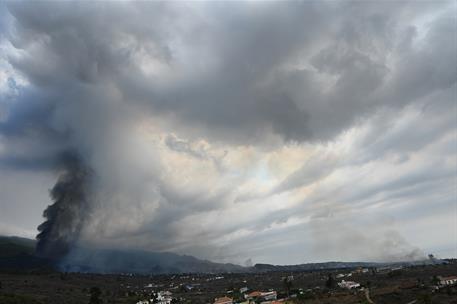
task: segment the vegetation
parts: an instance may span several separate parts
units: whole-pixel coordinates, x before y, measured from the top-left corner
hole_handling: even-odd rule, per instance
[[[6,237],[0,236],[0,258],[4,258],[9,257],[21,255],[31,255],[34,251],[34,244],[31,240],[14,237]]]
[[[293,278],[292,276],[288,276],[283,278],[283,284],[286,291],[287,296],[289,297],[291,288],[292,288],[293,284]]]
[[[44,303],[40,301],[31,296],[14,294],[0,294],[0,303],[3,304],[42,304]]]
[[[331,289],[335,288],[337,283],[332,274],[329,274],[325,285],[326,285],[327,288]]]
[[[101,304],[102,302],[102,300],[100,298],[100,297],[102,293],[100,289],[101,288],[96,287],[92,287],[90,290],[90,295],[91,293],[89,304]]]

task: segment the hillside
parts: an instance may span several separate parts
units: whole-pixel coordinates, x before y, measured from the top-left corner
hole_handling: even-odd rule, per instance
[[[52,261],[34,256],[35,240],[15,237],[0,237],[0,270],[20,270],[27,271],[52,267],[57,270],[68,272],[97,273],[105,274],[124,273],[149,274],[194,273],[241,273],[289,272],[343,269],[361,267],[378,267],[390,265],[405,266],[436,264],[442,261],[427,260],[411,262],[386,263],[358,262],[334,262],[312,263],[293,265],[281,265],[257,264],[253,267],[244,267],[233,264],[216,263],[187,255],[183,255],[167,252],[154,252],[135,250],[101,249],[94,249],[86,247],[75,247],[66,258],[60,261]]]
[[[35,246],[35,240],[28,239],[26,238],[14,237],[0,236],[0,258],[11,257],[21,255],[29,255],[33,254]]]
[[[26,272],[38,270],[49,270],[53,269],[51,261],[34,256],[35,244],[35,240],[25,238],[5,236],[0,236],[0,270],[5,271],[24,271]]]
[[[75,248],[63,261],[52,261],[34,256],[34,250],[36,241],[24,238],[0,236],[0,270],[17,271],[28,271],[52,267],[61,271],[74,272],[97,273],[127,273],[150,274],[189,273],[216,273],[239,272],[245,272],[248,270],[240,265],[216,263],[210,261],[198,259],[192,256],[178,254],[166,252],[153,252],[133,250],[93,249],[82,247]]]
[[[85,248],[76,248],[72,252],[59,266],[63,271],[78,272],[111,273],[129,273],[152,274],[185,273],[215,273],[238,272],[245,272],[248,270],[240,265],[216,263],[210,261],[198,259],[192,256],[178,254],[166,252],[153,252],[133,250],[92,250]]]

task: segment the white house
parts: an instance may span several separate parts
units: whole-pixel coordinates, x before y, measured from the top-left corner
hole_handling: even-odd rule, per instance
[[[360,284],[356,282],[351,281],[347,281],[343,280],[339,283],[338,282],[338,286],[342,288],[349,289],[359,288],[360,286]]]
[[[266,301],[276,300],[277,298],[277,292],[275,291],[269,291],[265,292],[261,292],[261,297]]]
[[[157,296],[158,304],[171,304],[172,300],[172,293],[168,291],[162,291],[157,294]]]
[[[457,284],[457,276],[450,276],[448,277],[438,277],[438,278],[440,281],[440,285],[445,286],[447,286]]]

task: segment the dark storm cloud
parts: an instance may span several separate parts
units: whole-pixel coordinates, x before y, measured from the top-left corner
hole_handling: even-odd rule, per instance
[[[456,126],[449,109],[455,109],[455,88],[457,77],[455,10],[451,2],[349,2],[291,2],[142,3],[70,2],[9,2],[1,6],[0,16],[9,16],[0,25],[0,39],[13,50],[3,57],[19,76],[26,78],[27,85],[14,85],[20,92],[1,101],[0,110],[7,109],[0,119],[0,167],[35,170],[65,171],[62,178],[69,174],[59,159],[69,150],[82,158],[84,168],[92,172],[90,202],[84,200],[82,215],[75,223],[88,226],[94,237],[117,238],[129,244],[129,238],[150,249],[191,249],[206,254],[210,242],[243,229],[253,232],[262,231],[297,217],[324,218],[328,209],[341,210],[339,205],[329,201],[332,193],[338,196],[342,189],[325,189],[321,196],[311,196],[303,204],[266,213],[241,223],[220,221],[215,230],[201,229],[192,241],[180,239],[182,222],[198,223],[200,217],[221,218],[233,208],[232,200],[239,196],[236,177],[213,187],[211,176],[205,180],[209,188],[189,189],[188,180],[180,184],[163,172],[174,163],[158,155],[164,150],[187,155],[196,161],[216,167],[218,173],[237,175],[223,165],[224,157],[215,157],[206,147],[195,145],[195,140],[203,140],[224,150],[223,156],[230,155],[230,149],[247,146],[270,151],[285,144],[325,144],[352,127],[367,124],[373,127],[358,138],[354,149],[338,158],[339,151],[312,157],[262,195],[240,195],[252,199],[266,200],[324,180],[334,172],[366,165],[394,154],[406,164],[414,159],[413,154],[443,140]],[[361,204],[380,194],[394,198],[402,190],[433,178],[453,178],[448,163],[441,165],[427,167],[397,179],[354,187],[354,192],[343,192],[340,201]],[[162,127],[165,148],[150,147],[137,137],[137,129],[146,120]],[[420,109],[429,128],[421,127],[417,118],[412,124],[395,121],[396,114]],[[82,234],[83,227],[69,232],[70,247]],[[449,145],[436,145],[455,154]]]
[[[426,45],[416,50],[402,40],[403,31],[407,31],[399,19],[410,10],[422,12],[426,4],[413,5],[406,2],[384,5],[379,13],[371,5],[335,4],[319,2],[267,3],[241,3],[193,4],[200,9],[207,9],[210,14],[196,17],[192,14],[183,15],[182,6],[159,3],[137,4],[112,4],[52,3],[54,14],[50,15],[47,2],[33,5],[10,3],[9,8],[16,20],[16,31],[11,40],[19,48],[26,48],[34,42],[43,43],[43,48],[13,63],[37,85],[74,94],[86,89],[85,85],[100,85],[111,81],[134,104],[154,112],[161,111],[178,115],[182,125],[193,124],[200,128],[199,135],[205,134],[219,140],[251,140],[254,135],[257,141],[265,140],[271,132],[288,141],[318,140],[334,136],[357,119],[382,105],[400,106],[435,90],[445,88],[455,83],[455,44],[447,37],[452,34],[454,18],[446,16],[432,26],[427,34]],[[138,71],[142,66],[134,60],[140,55],[144,55],[171,69],[182,69],[183,76],[174,84],[162,85]],[[391,70],[385,56],[386,52],[408,52],[407,59]],[[318,82],[320,76],[337,80],[323,94]],[[302,66],[305,58],[310,58],[314,69]],[[198,65],[202,60],[214,63],[200,69]],[[166,23],[179,16],[183,21]],[[184,56],[192,56],[186,63],[182,62]],[[130,18],[116,19],[126,13]],[[346,18],[345,14],[355,14],[354,18]],[[175,49],[182,44],[183,50]]]

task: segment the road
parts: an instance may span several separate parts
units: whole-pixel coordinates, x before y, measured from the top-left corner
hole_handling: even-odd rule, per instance
[[[376,304],[371,300],[370,296],[370,293],[369,288],[366,288],[365,291],[365,296],[367,301],[371,304]]]

